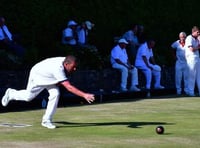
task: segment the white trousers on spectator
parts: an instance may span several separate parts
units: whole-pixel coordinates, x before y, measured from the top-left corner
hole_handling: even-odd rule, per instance
[[[188,78],[187,69],[188,71],[187,67],[187,63],[186,62],[182,62],[182,64],[180,61],[176,61],[175,70],[175,81],[177,92],[177,93],[181,93],[182,91],[182,79],[184,83],[184,92],[187,93],[188,91],[188,87],[187,89],[188,85]]]
[[[154,86],[155,88],[161,86],[160,84],[161,76],[161,71],[153,70],[152,70],[145,66],[137,66],[137,68],[141,70],[144,74],[146,79],[146,89],[150,89],[151,88],[152,76],[153,76],[155,81]],[[155,65],[158,67],[161,67],[157,65]]]
[[[198,90],[200,94],[200,58],[198,57],[187,57],[188,73],[188,94],[190,95],[194,95],[195,84],[196,84],[195,82],[197,82],[197,84]]]
[[[26,102],[33,100],[39,93],[45,89],[47,89],[47,90],[49,94],[47,107],[44,115],[42,120],[45,121],[51,121],[53,116],[56,111],[58,102],[60,96],[60,92],[58,87],[55,85],[39,86],[34,83],[34,78],[33,76],[31,77],[30,75],[29,80],[27,86],[27,88],[23,90],[19,90],[11,89],[9,96],[10,100],[24,101],[28,101]]]
[[[131,75],[131,86],[139,85],[138,84],[138,73],[137,68],[134,67],[133,69],[129,70],[124,66],[120,64],[114,63],[112,66],[112,67],[121,71],[121,88],[127,88],[127,82],[129,72]]]

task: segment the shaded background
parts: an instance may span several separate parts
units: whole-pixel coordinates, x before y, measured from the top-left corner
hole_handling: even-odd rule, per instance
[[[89,35],[90,43],[95,45],[99,50],[99,54],[104,61],[104,63],[94,62],[90,62],[92,58],[96,61],[95,57],[90,58],[86,57],[81,59],[87,61],[84,63],[90,65],[93,63],[94,65],[88,68],[94,69],[97,65],[94,64],[103,64],[103,67],[109,66],[109,57],[110,51],[114,45],[114,37],[120,36],[130,28],[131,24],[139,24],[143,25],[148,36],[155,39],[157,43],[154,50],[157,62],[162,65],[172,66],[174,62],[169,51],[171,43],[178,39],[179,32],[184,31],[190,35],[191,29],[194,25],[199,25],[200,21],[198,10],[199,12],[200,1],[196,0],[170,0],[166,1],[154,0],[114,0],[110,1],[104,0],[16,0],[1,0],[0,5],[0,15],[5,17],[7,25],[12,33],[19,33],[22,37],[22,44],[27,50],[26,63],[31,66],[40,60],[52,56],[64,56],[69,52],[67,48],[62,46],[61,43],[62,30],[66,27],[67,22],[72,19],[80,23],[86,20],[92,21],[96,25]],[[60,52],[61,49],[67,51],[63,52]]]

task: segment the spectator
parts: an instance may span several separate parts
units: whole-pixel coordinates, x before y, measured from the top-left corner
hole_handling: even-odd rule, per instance
[[[14,39],[13,35],[9,30],[5,23],[5,19],[4,17],[0,17],[0,48],[3,49],[7,50],[9,52],[13,53],[19,57],[23,57],[25,53],[25,49],[23,47],[16,43],[16,41]]]
[[[137,36],[139,44],[140,45],[144,43],[145,41],[146,43],[146,37],[145,30],[143,25],[139,25],[138,27]]]
[[[160,66],[156,65],[153,54],[153,52],[152,47],[153,49],[155,45],[155,41],[154,40],[150,40],[146,42],[139,47],[138,50],[135,63],[135,66],[143,72],[146,78],[146,89],[148,89],[148,91],[151,87],[152,75],[154,76],[155,80],[154,88],[157,89],[164,89],[164,88],[161,84],[160,86],[161,74],[161,70]]]
[[[72,56],[73,55],[69,55],[65,57],[59,57],[49,58],[42,61],[38,63],[31,69],[27,86],[27,88],[23,90],[19,90],[8,88],[5,93],[5,94],[2,99],[2,105],[6,107],[11,100],[22,101],[30,101],[34,99],[37,95],[45,89],[47,90],[49,94],[47,108],[45,113],[43,117],[41,125],[47,128],[52,129],[56,128],[56,127],[52,122],[53,115],[55,114],[60,94],[59,89],[59,85],[62,85],[67,90],[72,93],[85,99],[88,103],[92,103],[95,99],[93,94],[87,93],[82,91],[75,87],[69,82],[68,75],[76,70],[77,62],[76,57]]]
[[[94,24],[89,21],[87,21],[83,22],[80,26],[77,27],[78,43],[78,46],[81,48],[86,48],[88,50],[97,52],[97,48],[94,46],[89,44],[88,40],[88,36],[89,32],[94,26]]]
[[[89,30],[91,30],[94,26],[94,24],[89,21],[87,21],[83,22],[80,26],[77,27],[78,40],[78,44],[81,45],[86,45],[88,42],[88,36]]]
[[[75,21],[71,20],[70,20],[67,25],[67,28],[63,30],[62,39],[62,43],[66,45],[75,46],[76,46],[77,42],[77,31],[76,33],[77,23]]]
[[[135,85],[138,85],[138,73],[137,68],[130,64],[126,50],[126,47],[128,43],[125,39],[121,39],[118,41],[118,45],[117,45],[112,49],[111,54],[111,61],[112,67],[121,71],[121,85],[120,90],[123,91],[128,91],[127,87],[127,83],[128,73],[130,72],[132,76],[132,78],[130,90],[133,91],[140,91],[140,89]]]
[[[186,79],[188,79],[187,70],[187,64],[185,56],[185,50],[184,46],[185,46],[186,33],[184,32],[180,32],[179,35],[179,39],[171,44],[171,48],[172,47],[174,52],[173,52],[175,56],[174,57],[176,58],[175,71],[175,80],[177,95],[181,95],[182,93],[182,80],[183,78],[184,86],[184,91],[187,95],[188,90],[187,88],[188,84],[188,80]]]
[[[122,36],[124,38],[128,41],[129,44],[128,49],[128,55],[130,59],[131,63],[133,60],[134,62],[136,57],[138,46],[139,48],[139,43],[137,35],[138,29],[138,25],[135,24],[131,26],[133,27]]]
[[[185,44],[185,51],[186,59],[188,67],[188,93],[186,93],[190,96],[195,96],[194,90],[195,86],[195,82],[197,82],[198,90],[200,94],[200,69],[199,65],[200,65],[199,53],[200,45],[198,39],[197,39],[200,33],[199,30],[200,29],[196,26],[195,25],[192,29],[192,30],[191,34],[186,37]]]

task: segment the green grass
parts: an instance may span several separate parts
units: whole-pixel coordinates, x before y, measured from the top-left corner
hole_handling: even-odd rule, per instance
[[[132,148],[134,147],[139,148],[143,147],[154,148],[192,148],[199,147],[200,143],[200,130],[199,126],[200,120],[200,98],[196,97],[187,97],[174,98],[170,98],[137,100],[137,101],[129,99],[130,100],[119,102],[114,102],[90,105],[70,106],[58,109],[54,117],[54,121],[58,128],[52,130],[41,127],[40,123],[44,110],[33,110],[27,111],[2,113],[0,116],[0,123],[27,124],[31,124],[31,127],[15,128],[17,127],[0,127],[0,147],[5,147],[7,148],[12,147],[19,148],[23,147],[36,148],[83,148]],[[161,135],[156,134],[155,129],[159,125],[163,125],[165,129],[165,133]]]

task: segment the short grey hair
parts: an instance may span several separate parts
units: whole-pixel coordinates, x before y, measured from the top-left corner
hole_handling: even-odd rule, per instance
[[[186,33],[185,32],[181,32],[180,31],[179,36],[182,35],[186,37]]]
[[[77,63],[77,58],[76,57],[72,55],[69,55],[65,57],[64,63],[69,64],[73,62]]]

